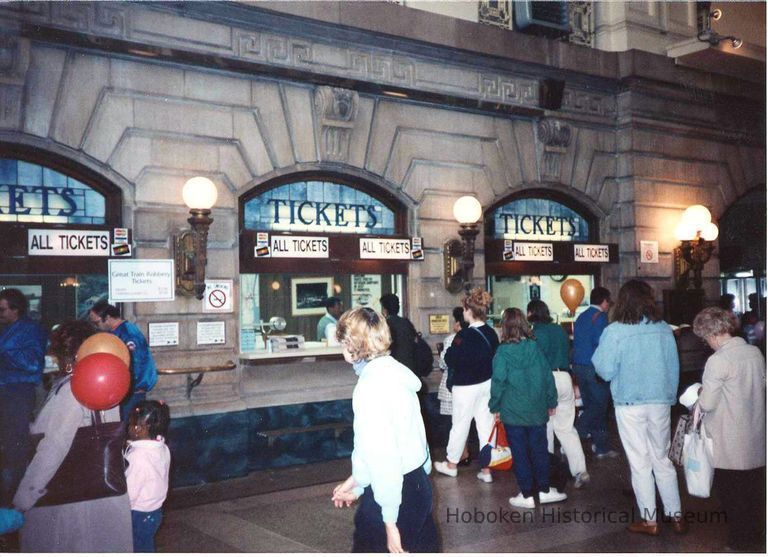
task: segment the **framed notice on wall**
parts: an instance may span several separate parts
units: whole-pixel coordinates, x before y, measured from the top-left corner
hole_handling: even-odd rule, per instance
[[[174,259],[164,260],[144,259],[126,260],[110,259],[108,263],[108,277],[109,299],[110,303],[121,302],[173,301],[175,297],[175,280]]]

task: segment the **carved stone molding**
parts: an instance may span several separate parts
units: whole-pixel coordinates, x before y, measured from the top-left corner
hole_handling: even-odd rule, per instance
[[[562,160],[570,143],[571,137],[571,129],[569,125],[562,121],[554,118],[546,118],[539,121],[537,127],[537,133],[538,139],[543,147],[542,151],[541,166],[542,175],[544,179],[558,180],[560,173]]]
[[[323,86],[316,89],[314,98],[317,127],[320,137],[321,159],[344,162],[348,160],[349,154],[349,145],[358,110],[359,97],[357,92],[345,89]]]
[[[496,1],[490,0],[480,0],[478,4],[478,19],[480,23],[488,24],[506,29],[512,29],[512,2],[509,0]]]
[[[538,136],[541,143],[545,146],[545,151],[549,148],[554,148],[557,150],[567,148],[570,142],[571,136],[571,129],[569,125],[562,121],[554,118],[543,118],[538,123]]]
[[[568,38],[569,42],[590,47],[594,47],[594,21],[592,1],[572,1],[568,2],[568,6],[570,30]]]
[[[561,109],[569,111],[604,117],[614,117],[616,114],[616,101],[615,97],[608,95],[603,95],[582,91],[575,90],[566,88],[563,94]]]

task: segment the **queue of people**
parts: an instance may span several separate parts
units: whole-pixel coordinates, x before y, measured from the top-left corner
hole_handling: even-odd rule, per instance
[[[492,296],[478,287],[467,294],[455,312],[455,333],[446,343],[439,399],[448,405],[452,421],[445,461],[432,463],[419,396],[423,383],[408,364],[416,333],[411,322],[399,317],[399,300],[393,296],[381,299],[383,314],[365,306],[351,309],[329,324],[358,380],[352,396],[354,442],[351,476],[333,490],[331,500],[338,509],[356,504],[353,552],[434,552],[440,549],[432,508],[431,470],[456,478],[459,464],[468,462],[467,439],[473,419],[482,447],[496,424],[503,427],[509,440],[519,492],[509,498],[510,506],[529,509],[567,499],[566,493],[551,484],[550,456],[558,439],[576,489],[590,483],[581,436],[598,459],[618,456],[607,442],[608,410],[612,397],[618,431],[631,474],[631,482],[641,519],[627,526],[631,533],[658,536],[661,521],[670,522],[675,534],[686,533],[676,471],[669,458],[671,414],[679,382],[679,357],[671,328],[659,318],[651,286],[641,280],[630,280],[622,286],[612,312],[610,292],[598,286],[590,295],[591,306],[576,319],[572,352],[563,328],[553,323],[546,303],[535,299],[525,309],[505,308],[501,318],[501,339],[486,321]],[[10,491],[13,507],[25,515],[20,537],[22,552],[154,551],[154,537],[162,520],[162,506],[167,494],[171,455],[165,443],[171,413],[165,403],[145,399],[158,374],[139,328],[121,319],[117,308],[101,302],[89,312],[89,321],[67,321],[52,332],[48,352],[56,358],[60,372],[30,429],[26,406],[10,421],[0,412],[3,448],[3,491]],[[729,547],[739,550],[759,549],[765,535],[765,361],[760,351],[734,335],[737,326],[732,311],[708,307],[697,316],[692,329],[715,351],[707,361],[698,403],[714,447],[715,489],[729,518]],[[99,413],[104,423],[122,420],[127,424],[126,491],[109,497],[56,504],[40,504],[48,484],[68,454],[78,428],[91,425],[94,414],[73,395],[71,379],[79,346],[99,329],[122,337],[130,349],[132,386],[122,406]],[[0,292],[0,397],[40,380],[47,341],[46,333],[27,319],[23,293],[9,289]],[[25,447],[31,433],[41,438],[29,463],[22,453],[20,473],[7,446]],[[490,469],[482,467],[476,475],[480,482],[493,483]],[[576,421],[576,392],[580,391],[586,409]],[[663,506],[663,516],[656,509],[657,489]],[[19,439],[19,430],[27,438],[9,446],[7,439]],[[87,482],[89,478],[72,477],[71,482]]]

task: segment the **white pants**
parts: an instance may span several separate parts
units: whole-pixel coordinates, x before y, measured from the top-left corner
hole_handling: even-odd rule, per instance
[[[550,417],[547,424],[547,431],[548,449],[550,453],[554,453],[554,436],[556,435],[567,458],[571,475],[573,476],[586,471],[585,457],[578,433],[574,426],[575,414],[575,396],[571,376],[568,372],[560,371],[553,371],[558,398],[558,403],[555,415]]]
[[[681,507],[676,470],[668,456],[670,444],[670,406],[666,404],[648,404],[646,405],[615,405],[618,429],[622,443],[630,465],[632,486],[636,497],[637,504],[643,520],[657,521],[654,479],[662,500],[665,515],[680,517]]]
[[[479,384],[464,386],[453,386],[452,393],[452,426],[447,447],[447,460],[455,464],[459,462],[465,447],[472,419],[474,418],[479,439],[479,445],[481,449],[487,442],[494,424],[494,418],[489,409],[491,379]]]

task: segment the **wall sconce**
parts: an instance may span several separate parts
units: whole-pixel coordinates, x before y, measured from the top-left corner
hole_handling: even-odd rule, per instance
[[[475,239],[479,232],[478,222],[482,217],[482,207],[479,201],[472,196],[463,196],[456,201],[453,208],[453,215],[460,224],[459,235],[462,240],[452,239],[445,242],[443,250],[444,266],[444,285],[447,290],[454,294],[458,293],[462,290],[470,292],[474,259]]]
[[[719,34],[712,29],[712,21],[717,21],[721,19],[723,15],[722,10],[716,9],[707,14],[706,20],[704,24],[704,28],[697,35],[697,39],[702,42],[707,42],[712,46],[718,46],[722,40],[730,40],[732,48],[737,49],[741,47],[743,43],[742,39],[736,37],[731,35],[725,36]]]
[[[675,230],[675,234],[681,245],[674,250],[675,279],[676,288],[680,290],[686,290],[691,288],[691,271],[693,275],[692,288],[701,290],[702,282],[701,276],[704,264],[708,262],[714,249],[714,240],[718,237],[719,231],[717,226],[711,222],[711,212],[702,205],[692,205],[685,210],[680,221]]]
[[[60,287],[67,288],[65,287],[70,287],[77,288],[80,286],[79,282],[76,277],[72,276],[69,276],[65,278],[60,282]]]
[[[191,216],[187,222],[192,226],[191,230],[183,230],[174,237],[174,252],[176,279],[176,290],[180,295],[193,296],[202,300],[205,290],[205,273],[207,262],[207,243],[208,231],[213,220],[210,216],[211,210],[217,199],[217,190],[215,184],[206,177],[195,177],[187,181],[183,187],[182,194],[185,203],[190,209]]]

